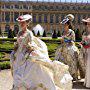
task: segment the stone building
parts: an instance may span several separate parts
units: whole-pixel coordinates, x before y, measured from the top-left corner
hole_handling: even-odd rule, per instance
[[[39,24],[48,32],[52,32],[52,30],[62,30],[62,28],[60,24],[59,23],[65,16],[65,15],[69,14],[73,14],[75,17],[74,21],[73,22],[74,25],[76,29],[78,28],[83,29],[83,26],[81,22],[82,18],[85,18],[90,17],[90,3],[86,2],[88,3],[79,3],[75,2],[77,3],[67,2],[69,3],[65,2],[45,2],[42,0],[42,2],[38,1],[39,0],[35,1],[31,1],[25,0],[27,1],[11,0],[1,0],[0,3],[0,29],[2,32],[7,31],[11,28],[12,29],[16,31],[14,32],[18,32],[19,28],[18,23],[16,20],[16,19],[19,15],[28,14],[26,13],[31,14],[32,14],[33,18],[33,23],[31,23],[32,28],[33,27],[37,24]]]

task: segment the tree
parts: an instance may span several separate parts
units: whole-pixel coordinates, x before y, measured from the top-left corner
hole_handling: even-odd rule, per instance
[[[32,31],[34,36],[35,36],[35,33],[33,29]]]
[[[14,38],[14,31],[11,29],[9,29],[8,32],[8,38]]]
[[[52,35],[52,38],[57,38],[56,30],[55,29]]]
[[[40,32],[38,30],[37,36],[39,37],[40,36]]]
[[[46,37],[46,31],[44,30],[42,37]]]
[[[82,34],[80,30],[78,28],[75,32],[75,35],[76,41],[81,41],[82,39]]]
[[[58,29],[57,37],[61,37],[61,33]]]

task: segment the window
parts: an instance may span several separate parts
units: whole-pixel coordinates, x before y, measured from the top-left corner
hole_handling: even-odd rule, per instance
[[[57,14],[56,17],[56,23],[59,23],[59,14]]]
[[[56,6],[56,10],[60,9],[58,8],[60,7]]]
[[[50,10],[53,10],[53,6],[50,6]]]
[[[5,12],[5,20],[6,22],[10,22],[10,12]]]
[[[15,9],[19,9],[19,5],[15,5]]]
[[[66,14],[62,14],[61,17],[61,21],[64,19],[65,15]]]
[[[31,7],[34,9],[32,10],[35,10],[40,9],[38,8],[36,9],[36,6]]]
[[[32,9],[31,5],[30,7],[29,5],[29,9]]]
[[[22,9],[22,6],[20,6],[20,9]]]
[[[55,15],[51,14],[50,17],[50,23],[53,23],[53,16]]]
[[[39,17],[39,21],[37,22],[41,23],[42,21],[42,17],[40,13]]]
[[[18,19],[19,14],[20,13],[16,12],[14,14],[14,21],[16,21],[17,17]]]
[[[23,5],[23,9],[28,9],[28,6],[27,5]]]
[[[44,17],[44,22],[47,23],[47,14],[45,14]]]
[[[36,23],[36,14],[34,14],[33,17],[33,23]]]
[[[4,5],[2,5],[2,9],[4,9]]]
[[[48,7],[46,6],[44,6],[45,10],[48,10]]]
[[[10,5],[5,5],[6,10],[7,9],[10,9]]]
[[[11,5],[11,9],[13,9],[13,5]]]

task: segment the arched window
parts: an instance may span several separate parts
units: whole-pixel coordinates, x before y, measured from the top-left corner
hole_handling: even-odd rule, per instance
[[[47,14],[44,14],[44,22],[47,23]]]
[[[33,17],[33,23],[36,23],[36,14],[34,14]]]
[[[8,5],[5,5],[6,10],[7,9],[10,9],[10,5],[6,4]]]
[[[5,21],[8,22],[10,21],[10,12],[5,12]]]
[[[56,23],[59,23],[59,14],[56,14]]]
[[[39,14],[39,16],[38,20],[39,18],[38,22],[41,23],[42,21],[42,16],[43,15]]]
[[[15,5],[15,9],[19,9],[19,5]]]
[[[50,14],[50,23],[53,23],[54,20],[53,19],[54,15],[52,14]]]
[[[60,7],[56,6],[56,10],[60,9],[58,8]]]
[[[23,9],[28,9],[28,6],[27,5],[23,5]]]
[[[10,26],[8,25],[6,25],[5,28],[5,32],[8,32],[10,30]]]
[[[53,6],[50,6],[50,10],[53,10]]]
[[[49,7],[45,6],[45,10],[48,10],[48,8]]]

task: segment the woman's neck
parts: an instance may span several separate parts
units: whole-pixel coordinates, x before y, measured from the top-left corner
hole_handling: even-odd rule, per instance
[[[65,29],[64,33],[68,33],[69,29]]]
[[[22,30],[24,33],[27,29],[28,28],[23,28]]]

